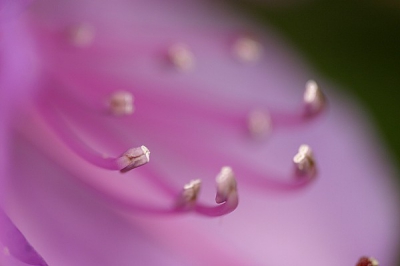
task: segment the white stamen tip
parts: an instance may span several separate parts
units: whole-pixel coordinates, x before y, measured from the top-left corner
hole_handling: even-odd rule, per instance
[[[180,43],[179,43],[170,47],[168,51],[168,57],[170,61],[178,70],[183,71],[188,71],[193,69],[195,65],[195,57],[187,45]]]
[[[264,138],[265,137],[271,132],[272,126],[271,118],[269,114],[269,113],[259,110],[254,110],[249,113],[248,118],[247,124],[249,132],[253,138],[258,139]]]
[[[296,175],[300,177],[307,176],[311,178],[315,176],[316,174],[316,166],[314,157],[311,148],[307,145],[304,144],[299,147],[298,153],[293,157],[293,161],[295,165]]]
[[[148,148],[145,146],[143,145],[140,147],[144,154],[146,158],[147,162],[147,164],[150,160],[150,152]]]
[[[221,168],[221,170],[219,174],[218,174],[216,178],[217,190],[216,199],[215,199],[217,204],[222,203],[226,201],[231,193],[236,193],[237,189],[237,184],[234,173],[230,167],[226,166]]]
[[[141,146],[141,147],[132,148],[125,152],[122,156],[117,159],[117,163],[119,167],[121,172],[126,172],[130,170],[138,167],[148,163],[150,159],[150,151],[145,146]]]
[[[255,62],[257,61],[261,58],[262,54],[262,47],[260,43],[254,39],[250,37],[242,37],[237,40],[236,41],[233,46],[233,53],[236,57],[238,59],[243,62]]]
[[[119,91],[114,93],[110,96],[108,105],[111,113],[117,116],[125,115],[129,115],[133,113],[134,111],[134,105],[133,103],[134,99],[133,95],[129,92],[123,91]]]
[[[371,266],[379,266],[379,264],[378,260],[374,259],[376,258],[370,257],[369,259],[371,263]]]
[[[92,44],[95,37],[95,29],[92,25],[84,23],[77,25],[70,28],[68,33],[71,44],[77,47],[81,47],[81,48],[90,46]]]
[[[326,103],[326,100],[324,95],[318,85],[314,80],[310,80],[306,83],[305,88],[305,90],[303,98],[305,106],[305,111],[307,116],[311,116],[317,114],[322,111],[325,107]]]
[[[196,179],[191,181],[184,186],[183,189],[180,200],[179,205],[185,205],[185,206],[194,204],[196,201],[200,191],[201,185],[201,181],[200,179]]]

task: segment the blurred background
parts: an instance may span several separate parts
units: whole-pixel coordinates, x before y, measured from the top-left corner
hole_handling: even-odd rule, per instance
[[[254,17],[261,23],[265,23],[274,28],[291,44],[297,49],[313,68],[315,72],[337,84],[339,88],[357,97],[369,114],[370,118],[377,128],[383,142],[397,165],[398,170],[400,165],[400,0],[326,0],[254,1],[235,0],[234,6]],[[400,175],[396,177],[400,184]]]

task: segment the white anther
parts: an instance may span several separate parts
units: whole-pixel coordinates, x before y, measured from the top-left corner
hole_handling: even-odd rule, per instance
[[[120,91],[113,93],[110,97],[108,105],[111,113],[118,116],[132,114],[134,111],[134,107],[133,103],[134,99],[133,95],[129,92],[123,91]]]
[[[221,168],[221,170],[219,174],[218,174],[216,178],[217,190],[216,199],[216,203],[222,203],[226,201],[231,193],[236,193],[237,189],[237,184],[234,173],[230,167],[226,166]]]
[[[258,139],[264,138],[265,137],[271,132],[272,126],[271,118],[269,114],[269,113],[259,110],[254,110],[249,113],[247,123],[248,128],[249,132],[253,138]]]
[[[117,163],[119,167],[121,172],[126,172],[130,170],[138,167],[148,163],[150,159],[150,151],[145,146],[141,146],[141,147],[132,148],[125,152],[122,156],[117,159]]]
[[[176,44],[175,44],[169,48],[168,53],[168,57],[170,61],[178,70],[183,71],[188,71],[193,69],[195,65],[195,57],[187,45],[180,43]]]
[[[69,39],[72,45],[76,46],[81,48],[90,46],[92,44],[95,37],[95,29],[92,25],[84,23],[78,25],[72,26],[69,30],[68,35],[69,33]]]
[[[295,165],[296,175],[300,177],[304,176],[313,177],[315,176],[316,172],[316,168],[315,161],[311,148],[307,145],[302,144],[299,148],[298,153],[293,157],[293,161]]]
[[[196,201],[201,187],[201,181],[200,179],[196,179],[191,181],[187,184],[184,186],[182,194],[182,202],[185,203],[191,203]]]
[[[262,54],[262,47],[260,43],[254,39],[246,36],[247,37],[242,37],[236,40],[236,41],[233,46],[233,52],[237,59],[238,59],[243,62],[255,62],[259,60],[261,58]]]
[[[379,266],[379,262],[374,258],[372,257],[369,258],[371,266]]]
[[[324,94],[323,94],[318,85],[314,80],[310,80],[306,83],[305,88],[305,90],[303,98],[305,106],[306,115],[311,116],[316,114],[320,112],[325,108],[326,102]]]

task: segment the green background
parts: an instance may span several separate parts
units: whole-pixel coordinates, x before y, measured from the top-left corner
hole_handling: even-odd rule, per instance
[[[309,0],[299,1],[283,6],[273,6],[262,2],[237,0],[234,5],[242,11],[248,12],[252,16],[264,23],[271,25],[287,38],[286,39],[294,45],[320,74],[340,85],[341,89],[348,91],[357,96],[370,113],[371,118],[378,127],[379,133],[383,138],[387,147],[392,154],[399,169],[400,163],[400,92],[400,0]]]

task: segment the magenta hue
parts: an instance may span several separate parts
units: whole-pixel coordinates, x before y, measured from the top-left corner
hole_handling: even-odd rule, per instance
[[[300,62],[299,58],[268,29],[262,29],[210,1],[180,0],[98,0],[44,0],[35,2],[24,14],[1,26],[6,41],[1,44],[1,68],[8,71],[1,76],[2,116],[12,116],[0,127],[1,140],[0,159],[8,159],[1,167],[2,203],[9,217],[51,266],[210,265],[352,265],[363,254],[371,254],[384,265],[393,265],[399,232],[397,198],[390,177],[393,173],[363,116],[348,97],[337,95],[328,84],[321,82],[330,102],[330,109],[322,116],[309,121],[302,117],[302,93],[307,79],[316,77]],[[236,208],[235,200],[215,205],[215,177],[223,165],[231,166],[237,178],[240,201],[238,209],[221,219],[207,219],[203,217],[229,213]],[[114,159],[127,149],[145,145],[152,151],[149,164],[123,174],[104,163],[103,153]],[[292,157],[302,143],[310,144],[315,154],[319,174],[315,182],[294,179]],[[266,141],[253,141],[246,130],[246,116],[254,108],[270,111],[275,128]],[[243,64],[232,55],[232,45],[239,37],[250,33],[259,37],[264,50],[259,62]],[[130,91],[134,96],[135,112],[132,116],[116,117],[108,114],[105,102],[114,91]],[[178,71],[166,58],[168,47],[179,42],[187,44],[195,56],[195,68],[187,72]],[[203,183],[198,205],[192,211],[179,209],[174,205],[184,184],[201,177]],[[79,48],[71,42],[69,30],[84,22],[95,30],[93,42]]]
[[[27,241],[21,233],[10,220],[4,212],[0,209],[0,224],[2,227],[0,231],[0,242],[7,248],[9,253],[14,257],[20,261],[29,265],[43,266],[47,266],[46,262],[40,257],[34,249]]]

